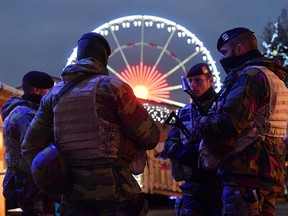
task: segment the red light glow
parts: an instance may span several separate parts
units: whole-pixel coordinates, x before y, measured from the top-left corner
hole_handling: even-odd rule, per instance
[[[161,73],[157,70],[155,64],[153,67],[145,65],[141,61],[139,65],[133,66],[127,65],[125,70],[121,72],[116,74],[120,79],[129,84],[138,98],[156,101],[157,102],[163,102],[163,100],[171,98],[169,92],[167,89],[168,84],[166,79],[166,75]]]

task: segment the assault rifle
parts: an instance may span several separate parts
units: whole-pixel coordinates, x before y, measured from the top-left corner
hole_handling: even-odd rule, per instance
[[[168,124],[176,127],[184,134],[189,142],[192,141],[192,134],[182,122],[176,114],[175,111],[172,111],[169,115],[167,119],[164,122],[164,124]]]
[[[187,166],[192,167],[194,166],[195,161],[194,159],[196,158],[198,162],[198,157],[199,145],[196,141],[195,143],[195,138],[193,135],[182,122],[173,110],[165,121],[164,124],[168,124],[178,128],[186,137],[188,142],[185,148],[181,151],[177,153],[177,158],[179,161],[181,163]]]
[[[187,80],[185,76],[181,76],[181,78],[182,90],[187,93],[188,93],[191,98],[199,111],[201,115],[205,115],[207,114],[205,110],[204,111],[204,107],[197,98],[194,94],[192,90],[189,85],[188,86]]]

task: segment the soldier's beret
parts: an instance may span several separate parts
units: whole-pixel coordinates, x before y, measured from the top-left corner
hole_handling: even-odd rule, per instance
[[[51,77],[51,76],[46,73],[38,71],[31,71],[27,73],[26,73],[23,78],[22,81],[24,83],[31,85],[31,86],[39,88],[44,89],[52,88],[54,85],[54,81]]]
[[[197,64],[192,67],[191,68],[188,72],[186,77],[188,78],[194,76],[204,74],[202,75],[208,74],[212,75],[212,73],[208,65],[209,64],[203,63],[199,63]]]
[[[238,28],[235,28],[228,30],[221,34],[217,42],[217,48],[220,52],[221,47],[227,42],[231,39],[240,34],[241,33],[248,32],[255,33],[246,28],[240,27],[236,27]]]

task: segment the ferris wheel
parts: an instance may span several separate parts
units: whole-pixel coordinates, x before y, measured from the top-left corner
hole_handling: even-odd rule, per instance
[[[182,90],[180,79],[181,75],[186,75],[187,71],[195,64],[201,62],[206,62],[209,66],[213,74],[215,90],[218,92],[221,87],[220,77],[215,62],[210,54],[210,52],[198,38],[191,32],[184,27],[174,22],[160,17],[145,15],[134,15],[119,18],[105,23],[92,31],[102,34],[107,39],[111,47],[112,53],[109,58],[108,69],[110,73],[118,77],[131,86],[136,96],[141,99],[150,100],[160,103],[165,103],[182,107],[189,102],[190,97]],[[76,62],[77,46],[68,59],[67,65]]]

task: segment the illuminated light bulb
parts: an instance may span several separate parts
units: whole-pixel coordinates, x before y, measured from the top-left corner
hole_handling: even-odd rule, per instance
[[[274,56],[278,55],[278,51],[277,50],[273,50],[272,53]]]
[[[137,85],[137,86],[133,88],[134,93],[137,98],[146,99],[148,98],[149,94],[149,92],[146,86],[142,85]]]

